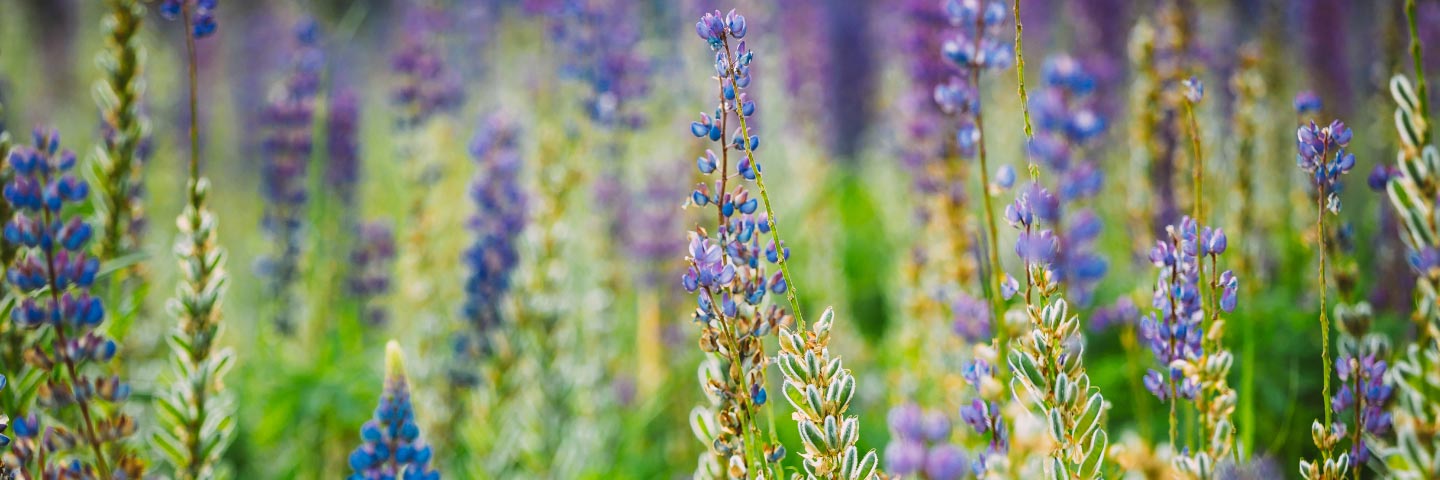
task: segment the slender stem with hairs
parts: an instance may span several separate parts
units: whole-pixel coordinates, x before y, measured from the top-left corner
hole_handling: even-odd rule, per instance
[[[997,230],[989,179],[989,171],[986,152],[986,136],[984,132],[982,110],[977,108],[974,113],[978,139],[978,155],[980,171],[980,181],[986,225],[987,250],[991,267],[989,277],[992,320],[996,336],[995,340],[999,363],[1004,364],[1008,354],[1008,333],[1004,321],[1001,288],[1003,274],[998,251]],[[984,15],[977,15],[976,19],[974,45],[980,45],[984,30]],[[978,94],[980,90],[980,67],[972,64],[969,69],[971,83]],[[1001,386],[1008,385],[1006,370],[1003,366],[996,369]]]
[[[784,279],[787,284],[786,296],[797,322],[798,329],[802,331],[807,329],[797,295],[797,287],[791,276],[776,218],[764,183],[762,169],[759,163],[755,161],[749,141],[750,135],[738,96],[736,97],[734,111],[740,124],[740,133],[743,138],[742,143],[744,151],[756,175],[756,182],[766,213],[770,228],[772,241],[777,245],[779,264]],[[727,38],[724,42],[725,53],[728,64],[733,65],[733,55]],[[733,90],[739,93],[740,89],[736,82],[735,75],[730,75],[729,81]],[[729,145],[722,147],[728,150]],[[724,116],[729,117],[727,112]]]

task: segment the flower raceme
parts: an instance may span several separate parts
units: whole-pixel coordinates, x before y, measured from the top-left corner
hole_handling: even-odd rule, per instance
[[[363,444],[349,455],[349,465],[354,471],[348,480],[440,480],[440,474],[429,466],[434,452],[420,437],[403,362],[403,352],[396,341],[392,340],[386,345],[385,376],[384,388],[372,419],[365,422],[360,431]]]
[[[1345,151],[1354,133],[1341,121],[1336,120],[1323,127],[1318,126],[1312,121],[1306,126],[1301,126],[1297,132],[1297,165],[1303,170],[1312,174],[1314,182],[1327,194],[1326,205],[1331,212],[1338,214],[1340,209],[1340,176],[1354,168],[1356,160],[1353,153]]]
[[[116,342],[97,332],[107,315],[101,300],[89,292],[99,271],[99,261],[85,252],[94,230],[81,217],[65,208],[87,201],[89,184],[73,175],[76,159],[72,151],[61,151],[59,132],[36,130],[32,145],[12,148],[7,161],[15,176],[4,188],[4,198],[18,211],[4,228],[5,242],[22,246],[20,256],[7,272],[7,281],[22,293],[21,301],[11,311],[11,321],[20,328],[49,331],[44,335],[35,335],[24,358],[32,367],[49,373],[37,392],[38,407],[16,425],[17,444],[11,468],[61,476],[99,473],[103,477],[139,478],[144,469],[137,459],[111,449],[135,432],[136,424],[131,417],[103,405],[118,406],[128,399],[132,389],[116,375],[87,373],[88,369],[102,372],[118,351]],[[62,425],[61,418],[81,422],[72,429]],[[74,456],[74,461],[60,461],[63,452]]]

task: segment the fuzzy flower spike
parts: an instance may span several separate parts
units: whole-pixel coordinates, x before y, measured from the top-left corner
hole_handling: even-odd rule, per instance
[[[428,466],[434,454],[430,447],[420,440],[420,432],[414,416],[414,411],[403,363],[403,353],[397,341],[391,340],[386,347],[384,388],[372,419],[366,422],[361,429],[362,445],[352,452],[348,462],[355,473],[349,475],[348,480],[440,480],[440,474]]]
[[[7,281],[23,295],[11,312],[11,320],[19,328],[48,331],[46,335],[34,335],[25,357],[30,366],[45,372],[48,379],[38,389],[36,409],[17,426],[16,463],[9,466],[46,477],[89,476],[136,478],[144,472],[139,460],[119,453],[113,448],[136,431],[136,423],[118,408],[130,396],[130,386],[103,366],[115,357],[118,344],[97,332],[107,315],[100,299],[89,294],[99,269],[99,261],[85,253],[93,232],[91,225],[65,207],[85,203],[90,186],[74,175],[75,153],[61,150],[59,132],[36,130],[32,146],[18,146],[11,151],[7,162],[16,175],[4,188],[4,198],[18,211],[4,228],[5,241],[22,246],[20,256],[8,271]],[[63,426],[61,418],[78,423]],[[59,461],[69,455],[74,461]]]
[[[704,15],[694,26],[713,54],[717,98],[713,114],[704,113],[690,127],[690,134],[717,144],[717,150],[708,150],[694,162],[700,173],[715,180],[699,184],[689,197],[692,206],[715,209],[715,233],[701,227],[690,233],[686,272],[680,280],[686,291],[696,295],[697,306],[692,317],[702,328],[699,344],[710,355],[700,368],[701,383],[709,402],[692,410],[691,423],[695,435],[710,448],[698,461],[696,478],[743,478],[762,475],[773,466],[777,471],[786,452],[771,433],[768,444],[762,446],[758,417],[767,400],[765,370],[771,360],[765,353],[762,339],[790,321],[793,312],[803,330],[804,326],[786,264],[791,252],[781,239],[765,188],[762,171],[753,154],[761,140],[751,132],[746,122],[758,109],[745,90],[752,83],[750,66],[756,55],[743,40],[748,30],[746,19],[732,10],[728,15],[717,11]],[[765,300],[771,294],[788,296],[791,312]],[[759,198],[752,197],[747,187],[752,183],[758,188]],[[778,264],[780,272],[767,273],[767,266]]]

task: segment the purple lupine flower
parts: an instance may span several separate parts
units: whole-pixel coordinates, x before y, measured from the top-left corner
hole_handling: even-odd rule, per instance
[[[9,446],[12,440],[9,436],[5,435],[5,433],[8,429],[10,420],[8,416],[3,413],[0,413],[0,448],[5,448]],[[3,391],[7,383],[7,379],[4,374],[0,374],[0,391]]]
[[[1171,389],[1184,399],[1193,398],[1193,378],[1182,378],[1169,366],[1177,360],[1194,360],[1201,356],[1203,310],[1201,293],[1198,279],[1201,267],[1201,240],[1194,221],[1187,216],[1182,219],[1180,225],[1167,228],[1167,239],[1158,241],[1150,253],[1150,260],[1159,270],[1152,303],[1155,312],[1147,315],[1141,322],[1139,332],[1141,338],[1154,354],[1158,364],[1170,371],[1164,372],[1152,370],[1145,375],[1146,388],[1163,401],[1169,400]]]
[[[1392,427],[1392,416],[1387,410],[1387,405],[1391,398],[1393,387],[1387,384],[1385,376],[1388,364],[1371,353],[1358,359],[1352,354],[1347,352],[1336,359],[1335,371],[1342,384],[1338,392],[1331,397],[1331,406],[1335,412],[1353,411],[1356,416],[1354,422],[1359,433],[1352,445],[1350,455],[1360,465],[1369,459],[1371,451],[1367,437],[1387,435]]]
[[[395,236],[390,223],[382,221],[373,221],[359,225],[354,248],[350,255],[351,271],[349,282],[350,293],[360,301],[363,306],[366,323],[373,326],[383,325],[387,319],[387,311],[375,300],[390,291],[392,274],[391,269],[396,253]]]
[[[313,20],[303,20],[296,28],[292,63],[290,69],[270,98],[263,114],[264,131],[263,144],[262,191],[265,199],[262,225],[278,251],[263,258],[259,261],[260,272],[266,279],[270,293],[277,301],[274,322],[278,330],[286,335],[293,332],[294,326],[291,317],[294,299],[290,291],[299,274],[305,205],[308,198],[308,166],[313,148],[312,134],[316,96],[319,89],[324,62],[323,52],[319,49],[318,28]]]
[[[61,476],[106,470],[128,459],[123,453],[110,455],[109,461],[87,455],[90,450],[104,451],[135,432],[135,421],[119,411],[132,389],[118,377],[105,372],[118,350],[116,342],[102,335],[99,329],[107,314],[100,298],[89,293],[101,266],[99,260],[86,254],[94,230],[73,208],[87,201],[90,186],[73,173],[78,160],[73,152],[60,149],[59,132],[36,129],[31,146],[14,146],[6,159],[13,174],[3,189],[4,199],[15,211],[4,227],[4,240],[19,249],[18,257],[8,269],[6,279],[19,296],[9,316],[15,328],[46,331],[29,337],[32,345],[24,345],[27,363],[41,370],[46,381],[37,392],[36,404],[51,418],[65,418],[84,423],[53,427],[58,432],[94,432],[83,439],[70,437],[68,447],[46,444],[46,450],[74,448],[77,456],[63,461],[52,454],[45,465],[46,456],[37,457],[39,426],[35,413],[16,424],[18,467],[27,471],[62,471]],[[117,467],[116,475],[141,475],[130,468]],[[68,375],[53,374],[55,369],[66,370]]]
[[[1096,309],[1089,318],[1089,328],[1093,331],[1098,331],[1119,325],[1132,325],[1141,317],[1139,309],[1129,297],[1120,297],[1114,303]]]
[[[1336,120],[1324,127],[1319,127],[1312,121],[1306,126],[1300,127],[1297,133],[1297,165],[1303,170],[1312,174],[1314,183],[1327,195],[1327,208],[1333,213],[1338,213],[1340,209],[1340,198],[1338,194],[1341,188],[1340,177],[1355,167],[1355,154],[1345,151],[1354,133],[1341,121]]]
[[[952,328],[955,334],[969,343],[973,343],[990,339],[992,335],[991,308],[985,300],[977,298],[962,292],[957,292],[951,302],[951,311],[953,319]]]
[[[219,0],[163,0],[160,7],[160,12],[165,18],[173,20],[183,13],[184,3],[193,1],[192,10],[192,35],[196,38],[204,38],[213,34],[219,27],[214,15]]]
[[[400,79],[392,94],[392,102],[399,111],[397,121],[400,127],[409,129],[418,127],[436,115],[456,110],[464,103],[465,97],[460,78],[448,69],[442,50],[435,44],[436,32],[442,31],[447,18],[444,11],[422,6],[414,6],[407,12],[398,49],[391,58],[391,68]]]
[[[409,480],[440,480],[440,474],[429,466],[434,454],[431,447],[421,440],[419,427],[415,417],[400,348],[393,339],[387,346],[385,384],[373,417],[361,426],[360,435],[363,443],[350,454],[348,463],[354,473],[346,478],[350,480],[404,479]]]
[[[360,170],[359,142],[360,98],[354,90],[343,89],[333,96],[328,107],[327,144],[327,159],[324,179],[327,186],[333,190],[348,210],[354,208],[356,189],[359,182]]]
[[[1095,243],[1103,227],[1099,217],[1088,204],[1101,191],[1104,176],[1095,159],[1099,141],[1106,131],[1106,123],[1095,108],[1091,93],[1095,88],[1096,80],[1075,58],[1063,55],[1049,59],[1043,67],[1042,76],[1046,88],[1032,99],[1032,109],[1037,129],[1029,148],[1032,156],[1054,173],[1057,195],[1040,197],[1046,201],[1037,204],[1044,207],[1042,218],[1054,232],[1056,248],[1054,258],[1044,262],[1067,287],[1068,298],[1080,305],[1088,305],[1099,282],[1108,269],[1108,262],[1094,250]]]
[[[1324,106],[1322,100],[1314,91],[1306,90],[1296,94],[1293,101],[1293,105],[1295,110],[1298,115],[1303,116],[1310,114],[1318,114]]]
[[[965,362],[963,367],[962,376],[971,387],[974,398],[967,404],[962,405],[959,411],[961,419],[977,434],[989,434],[989,441],[984,451],[975,453],[975,457],[970,464],[972,473],[977,477],[982,477],[987,468],[989,458],[993,456],[1003,457],[1008,454],[1010,443],[1009,431],[999,406],[996,402],[987,402],[979,397],[982,384],[987,381],[994,381],[994,367],[984,360],[976,359]]]
[[[942,53],[951,61],[963,69],[979,68],[984,69],[1000,69],[1007,68],[1013,59],[1013,48],[1006,23],[1009,18],[1008,11],[1004,3],[997,0],[949,0],[945,5],[951,24],[959,29],[958,34],[947,40],[942,47]]]
[[[968,472],[968,462],[963,451],[949,442],[951,427],[949,418],[941,412],[923,409],[913,401],[891,408],[887,418],[892,434],[892,440],[887,446],[885,455],[887,472],[894,475],[913,475],[923,472],[930,478],[959,478],[959,472]]]
[[[643,30],[638,24],[640,15],[634,11],[634,2],[610,0],[564,0],[558,7],[558,13],[549,17],[553,20],[550,30],[562,50],[562,73],[574,78],[587,85],[590,91],[584,96],[586,111],[597,124],[609,127],[621,126],[638,127],[646,121],[643,114],[631,105],[649,92],[649,63],[638,48]]]
[[[456,337],[456,351],[462,360],[455,373],[456,381],[465,385],[478,379],[470,366],[473,361],[490,353],[490,337],[501,320],[501,302],[511,286],[510,281],[519,260],[518,240],[525,226],[528,209],[526,196],[518,181],[521,159],[518,128],[507,116],[495,114],[484,124],[469,148],[478,168],[470,194],[477,211],[469,220],[468,227],[476,236],[474,243],[464,252],[462,260],[470,269],[465,285],[466,300],[462,312],[470,327]]]
[[[944,161],[943,114],[935,98],[936,88],[947,82],[951,74],[951,68],[943,57],[936,54],[943,46],[948,19],[941,3],[933,0],[906,0],[903,9],[905,34],[901,46],[910,83],[901,105],[905,112],[907,141],[901,157],[919,191],[928,194],[939,192],[945,185],[928,172]],[[963,199],[963,188],[949,188],[957,200]]]

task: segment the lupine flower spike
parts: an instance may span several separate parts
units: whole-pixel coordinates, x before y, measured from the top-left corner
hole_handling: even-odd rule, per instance
[[[1326,271],[1327,239],[1328,233],[1325,222],[1326,212],[1338,214],[1340,209],[1339,191],[1341,175],[1350,171],[1355,165],[1354,155],[1345,151],[1353,135],[1343,122],[1337,120],[1322,128],[1312,121],[1307,125],[1300,127],[1297,133],[1297,166],[1311,175],[1316,191],[1317,219],[1314,227],[1317,240],[1319,297],[1320,301],[1320,324],[1322,340],[1323,383],[1324,423],[1317,420],[1312,426],[1312,438],[1321,452],[1322,461],[1301,460],[1300,471],[1307,480],[1332,480],[1343,478],[1354,460],[1349,453],[1333,454],[1334,447],[1346,437],[1344,424],[1333,423],[1334,412],[1330,390],[1331,364],[1330,353],[1330,325],[1327,302],[1328,280]]]
[[[856,388],[856,379],[828,349],[834,313],[828,308],[812,326],[810,332],[793,332],[782,326],[780,333],[780,349],[777,362],[785,376],[784,395],[795,410],[794,414],[805,449],[801,454],[807,478],[828,478],[848,480],[877,479],[878,458],[874,450],[861,454],[856,444],[859,437],[859,418],[845,415]]]
[[[294,301],[292,289],[300,274],[305,206],[309,197],[307,172],[313,145],[313,122],[324,59],[318,44],[318,28],[313,20],[306,20],[296,27],[292,65],[265,107],[266,134],[264,140],[265,161],[262,171],[262,189],[265,197],[263,225],[277,251],[261,260],[261,273],[265,277],[270,294],[276,301],[273,323],[280,332],[287,335],[294,333],[293,305]]]
[[[233,407],[223,387],[223,379],[233,362],[233,354],[227,349],[216,350],[223,328],[220,319],[221,303],[226,289],[225,252],[218,244],[218,220],[206,206],[210,183],[200,175],[199,164],[198,85],[196,71],[195,36],[187,35],[187,64],[189,70],[190,150],[187,203],[176,221],[180,233],[174,248],[181,276],[175,296],[167,305],[178,323],[170,341],[173,353],[170,384],[155,395],[161,429],[150,440],[165,456],[177,479],[194,480],[216,478],[219,463],[233,437]],[[188,26],[190,17],[183,19]]]
[[[1440,207],[1440,153],[1430,136],[1432,128],[1424,66],[1416,1],[1406,0],[1405,7],[1410,33],[1410,50],[1417,74],[1414,85],[1405,76],[1397,75],[1390,80],[1390,91],[1397,104],[1395,122],[1401,146],[1393,169],[1399,173],[1388,178],[1385,188],[1403,227],[1401,236],[1407,248],[1410,266],[1416,275],[1414,316],[1420,341],[1410,345],[1399,355],[1389,373],[1396,404],[1389,412],[1395,433],[1395,447],[1384,455],[1385,465],[1395,478],[1440,478],[1440,435],[1436,435],[1436,425],[1440,425],[1440,413],[1433,408],[1440,403],[1440,379],[1433,374],[1440,361],[1440,301]]]
[[[16,175],[4,188],[5,200],[18,210],[4,229],[5,241],[23,246],[20,256],[8,271],[7,281],[23,295],[11,312],[11,321],[20,328],[48,331],[43,335],[33,335],[25,357],[29,366],[48,372],[37,393],[37,406],[15,431],[21,440],[13,468],[45,476],[92,475],[138,478],[143,472],[143,464],[119,447],[137,429],[134,419],[118,411],[130,394],[130,386],[115,375],[108,374],[105,365],[116,356],[118,345],[98,332],[107,315],[100,299],[89,294],[99,269],[99,261],[85,253],[94,231],[88,223],[65,207],[86,202],[90,186],[72,173],[77,159],[71,151],[61,151],[58,132],[36,130],[33,145],[12,148],[7,161]],[[37,437],[39,420],[34,411],[44,412],[46,423],[55,422],[43,430],[44,442]],[[60,418],[78,423],[62,427]],[[68,455],[74,462],[60,460]]]
[[[440,480],[440,474],[429,466],[434,452],[420,437],[403,362],[403,353],[397,341],[391,340],[386,346],[384,387],[373,417],[361,427],[360,434],[363,443],[349,455],[349,464],[354,472],[349,476],[348,480]]]
[[[700,227],[690,234],[687,261],[689,266],[681,281],[684,290],[696,294],[697,306],[692,316],[702,329],[699,344],[710,357],[700,366],[700,380],[709,405],[696,407],[690,415],[693,432],[709,448],[698,460],[696,478],[742,478],[762,475],[769,464],[778,467],[786,452],[771,433],[770,444],[762,446],[757,416],[768,400],[764,378],[770,359],[764,352],[763,338],[791,321],[791,313],[765,300],[768,294],[790,294],[792,309],[797,306],[785,265],[791,250],[780,240],[764,189],[761,170],[753,155],[761,140],[750,132],[744,120],[755,113],[756,105],[743,90],[751,84],[750,66],[756,55],[746,44],[747,22],[741,14],[706,13],[695,25],[697,33],[713,51],[717,85],[717,108],[691,124],[690,134],[719,143],[719,153],[709,149],[694,162],[701,174],[715,178],[714,183],[700,183],[690,196],[690,203],[699,208],[715,206],[715,235]],[[759,213],[760,199],[752,198],[745,184],[755,181],[766,204],[766,214]],[[781,271],[771,275],[766,272],[766,264],[779,264]],[[732,163],[731,151],[744,151],[744,156]],[[730,131],[731,119],[738,120],[738,128]],[[763,244],[766,233],[771,233],[771,241]]]
[[[143,77],[145,52],[137,35],[143,22],[145,10],[138,0],[108,1],[111,10],[103,25],[106,31],[106,50],[100,54],[97,61],[105,71],[105,77],[94,87],[95,97],[101,109],[104,146],[97,150],[96,163],[99,175],[105,181],[100,185],[101,201],[96,203],[101,225],[98,254],[104,258],[117,258],[138,250],[144,211],[141,202],[141,169],[148,153],[148,125],[141,111],[141,95],[145,88]]]
[[[491,341],[502,321],[503,302],[511,287],[511,280],[519,261],[518,240],[525,227],[528,209],[527,198],[518,181],[518,174],[521,167],[520,132],[508,117],[498,114],[486,121],[470,146],[471,153],[477,163],[477,172],[470,192],[476,211],[467,224],[476,236],[472,246],[464,252],[461,261],[470,269],[465,285],[465,302],[461,313],[468,325],[455,338],[456,363],[452,375],[457,384],[473,386],[479,379],[475,365],[492,353]]]

